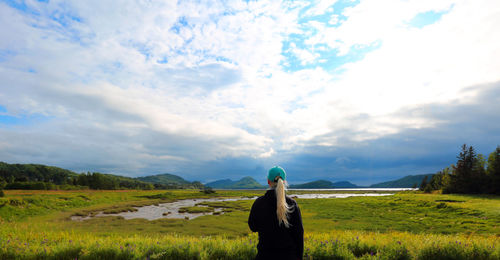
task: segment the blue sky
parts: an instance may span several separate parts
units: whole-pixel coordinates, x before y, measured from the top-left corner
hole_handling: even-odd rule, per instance
[[[401,1],[395,0],[373,1],[330,0],[326,1],[214,1],[209,4],[196,1],[172,1],[128,2],[119,6],[111,1],[50,1],[0,1],[0,161],[12,163],[38,163],[58,166],[80,172],[95,171],[132,176],[141,176],[168,172],[202,182],[251,176],[264,183],[266,170],[276,164],[282,165],[289,174],[291,184],[325,178],[332,181],[346,180],[362,185],[399,178],[411,174],[433,173],[454,163],[460,146],[465,143],[475,146],[480,153],[489,154],[500,142],[499,94],[500,79],[499,24],[500,4],[490,1]]]

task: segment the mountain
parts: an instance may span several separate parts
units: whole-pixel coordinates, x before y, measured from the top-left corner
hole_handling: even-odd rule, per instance
[[[251,177],[245,177],[241,179],[233,184],[232,186],[237,189],[261,189],[266,187],[264,186],[259,183],[254,179]]]
[[[334,188],[333,184],[331,181],[323,180],[317,180],[319,181],[314,181],[306,183],[300,184],[290,185],[289,188],[296,189],[304,189],[323,188]]]
[[[260,184],[254,179],[251,177],[245,177],[237,181],[233,181],[229,179],[218,180],[213,182],[206,183],[205,186],[218,189],[262,189],[266,188],[266,187]]]
[[[360,187],[356,185],[352,183],[351,183],[348,181],[339,181],[341,182],[337,182],[333,183],[333,186],[336,188],[358,188]]]
[[[332,183],[331,181],[323,180],[317,180],[319,181],[314,181],[302,184],[300,184],[290,185],[289,188],[296,189],[320,189],[339,188],[354,188],[358,187],[358,186],[347,181],[343,181]]]
[[[153,184],[155,189],[201,189],[205,186],[199,181],[190,182],[186,180],[179,176],[171,174],[165,173],[156,175],[140,177],[134,178],[137,180],[148,183]]]
[[[392,181],[384,182],[371,185],[370,188],[407,188],[418,187],[426,176],[428,177],[428,181],[431,181],[430,180],[434,174],[423,174],[419,175],[411,175]]]
[[[214,188],[219,188],[228,187],[232,185],[232,184],[236,182],[229,179],[222,179],[224,180],[219,180],[211,182],[205,184],[205,186],[208,186]]]
[[[171,174],[165,173],[163,174],[154,175],[150,176],[138,177],[135,179],[142,181],[151,183],[156,184],[190,184],[190,182],[186,180],[179,176]]]

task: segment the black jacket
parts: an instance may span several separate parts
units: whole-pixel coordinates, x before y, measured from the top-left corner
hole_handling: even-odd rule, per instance
[[[303,251],[303,229],[300,210],[297,204],[294,200],[287,196],[286,201],[293,211],[288,216],[288,220],[290,225],[288,229],[283,225],[279,225],[276,212],[277,206],[275,190],[267,190],[264,196],[258,197],[252,206],[248,221],[250,229],[254,232],[258,232],[259,236],[259,242],[257,246],[258,252],[257,259],[302,259]]]

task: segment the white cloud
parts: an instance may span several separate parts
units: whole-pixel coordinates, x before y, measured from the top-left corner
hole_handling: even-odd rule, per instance
[[[453,1],[412,1],[385,0],[381,1],[361,1],[361,3],[353,7],[347,7],[342,14],[348,18],[343,22],[341,26],[329,28],[309,39],[306,43],[313,45],[320,43],[325,43],[334,48],[338,48],[340,56],[349,53],[352,47],[359,45],[364,46],[368,46],[375,42],[389,37],[396,32],[417,14],[422,12],[431,11],[441,11],[446,10],[452,5]]]
[[[495,43],[500,42],[500,33],[493,27],[500,24],[499,5],[488,1],[480,3],[476,1],[453,3],[453,8],[436,23],[420,29],[403,26],[404,21],[408,20],[421,11],[446,9],[451,3],[406,2],[402,3],[392,2],[385,5],[369,1],[361,3],[347,12],[348,18],[340,27],[328,29],[322,34],[329,45],[340,50],[341,54],[346,53],[352,46],[368,44],[377,40],[381,41],[381,47],[367,54],[364,59],[344,65],[342,74],[325,87],[325,92],[314,98],[315,103],[308,107],[311,115],[317,113],[311,111],[322,111],[322,122],[331,121],[327,131],[334,133],[340,129],[347,128],[359,133],[351,137],[355,140],[362,141],[396,133],[403,128],[419,128],[435,126],[441,122],[421,117],[411,117],[407,115],[397,115],[393,114],[402,109],[430,103],[462,102],[475,93],[463,91],[469,86],[498,81],[500,77],[499,47]],[[357,115],[367,114],[366,120],[359,122],[351,119]],[[325,145],[339,145],[333,136],[329,141],[320,141]],[[312,43],[314,39],[306,43],[317,44],[322,41]],[[315,134],[306,139],[313,140]]]
[[[499,9],[493,6],[488,7],[475,3],[469,4],[463,4],[457,3],[449,14],[444,15],[440,21],[423,29],[403,28],[396,29],[386,36],[380,48],[366,55],[365,59],[345,66],[346,72],[342,77],[341,83],[344,87],[346,96],[359,111],[369,111],[375,115],[386,114],[405,106],[411,106],[429,102],[445,102],[455,99],[460,99],[464,88],[473,85],[500,80],[500,66],[498,48],[494,43],[500,41],[500,34],[492,28],[494,24],[500,24],[500,18],[492,19]],[[469,19],[464,20],[463,16],[469,12]],[[476,13],[474,17],[470,17],[470,13]]]
[[[290,51],[292,53],[300,60],[301,64],[301,65],[305,65],[314,63],[316,59],[317,59],[321,56],[318,54],[308,50],[299,48],[293,43],[292,43],[289,50],[287,51]]]
[[[24,157],[20,154],[32,154],[30,158],[68,157],[72,163],[76,161],[57,150],[69,142],[83,154],[83,158],[105,168],[127,159],[129,172],[153,165],[171,165],[178,168],[185,161],[212,161],[230,157],[248,157],[268,160],[309,145],[342,146],[348,129],[352,132],[351,141],[361,142],[396,133],[402,129],[431,127],[442,122],[421,115],[415,116],[397,114],[403,109],[435,102],[464,102],[464,96],[476,94],[463,91],[468,86],[500,80],[499,34],[497,29],[500,24],[499,4],[489,1],[365,1],[343,12],[347,19],[337,27],[328,27],[328,21],[298,24],[299,12],[306,4],[257,1],[201,4],[192,2],[128,2],[121,5],[99,1],[53,2],[46,3],[28,2],[41,15],[31,15],[0,4],[0,49],[14,53],[0,56],[0,105],[5,106],[10,114],[21,115],[40,114],[50,118],[41,126],[24,126],[3,130],[1,155],[14,161]],[[338,51],[340,55],[346,55],[354,48],[380,42],[379,48],[367,54],[363,59],[349,63],[336,70],[330,70],[319,67],[288,72],[281,66],[288,61],[281,48],[291,33],[311,33],[311,29],[317,32],[305,41],[305,47],[299,48],[293,44],[288,51],[294,54],[303,66],[330,62],[317,52]],[[449,10],[440,21],[420,29],[409,27],[408,23],[417,13]],[[322,15],[336,1],[321,1],[313,4],[306,15]],[[59,138],[65,136],[44,150],[28,149],[14,153],[12,149],[17,144],[28,146],[32,142],[40,146]],[[53,13],[70,15],[65,26],[50,18]],[[107,161],[105,150],[114,154]],[[337,24],[339,18],[335,15],[330,22]]]
[[[339,0],[318,0],[320,1],[315,1],[311,6],[304,14],[304,16],[314,16],[321,15],[328,11],[332,11],[333,9],[333,5]]]

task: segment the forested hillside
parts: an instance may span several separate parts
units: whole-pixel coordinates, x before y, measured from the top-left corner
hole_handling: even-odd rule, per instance
[[[306,183],[300,184],[293,184],[289,186],[289,188],[294,189],[323,189],[342,188],[354,188],[358,187],[358,186],[347,181],[344,181],[332,183],[331,181],[325,180],[317,180],[319,181],[314,181]]]
[[[389,181],[375,184],[371,185],[370,188],[417,188],[420,184],[424,178],[430,178],[435,174],[423,174],[419,175],[410,175],[393,181]]]
[[[189,182],[175,175],[168,176],[173,181],[169,182],[167,176],[163,175],[149,176],[137,178],[133,178],[110,174],[106,174],[97,172],[78,173],[57,167],[37,164],[11,164],[0,162],[0,189],[34,189],[38,190],[59,189],[91,189],[102,190],[125,189],[168,189],[172,188],[176,189],[189,188],[204,188],[200,182]],[[161,182],[154,182],[160,180]]]
[[[200,189],[204,187],[202,183],[198,181],[190,182],[186,180],[179,176],[171,174],[166,173],[162,174],[154,175],[150,176],[138,177],[135,179],[142,181],[153,184],[156,189],[166,189],[191,188]]]
[[[229,179],[215,181],[213,182],[206,183],[205,186],[218,189],[262,189],[266,188],[266,186],[259,184],[256,180],[251,177],[245,177],[237,181],[233,181]]]

